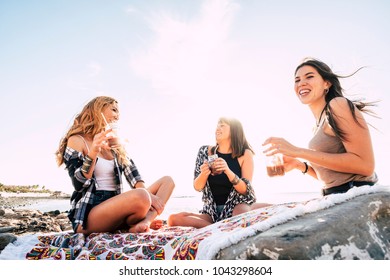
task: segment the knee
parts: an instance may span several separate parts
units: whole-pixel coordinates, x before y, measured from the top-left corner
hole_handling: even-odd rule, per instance
[[[249,211],[251,210],[249,205],[245,204],[239,204],[235,206],[233,210],[232,216],[236,216]]]
[[[136,204],[137,210],[138,208],[140,212],[145,212],[145,216],[149,210],[151,206],[151,198],[149,192],[145,189],[136,189],[131,192],[133,192],[132,199],[132,204]]]
[[[173,178],[169,176],[165,176],[161,178],[162,182],[168,186],[170,186],[171,189],[174,189],[175,185]]]
[[[176,226],[180,225],[180,221],[181,221],[183,217],[183,213],[179,213],[177,214],[172,214],[167,218],[167,222],[168,226]]]

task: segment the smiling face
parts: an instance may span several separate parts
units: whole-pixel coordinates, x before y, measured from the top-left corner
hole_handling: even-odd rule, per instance
[[[116,102],[107,105],[102,111],[103,114],[108,123],[113,123],[118,121],[119,119],[119,111],[118,106]]]
[[[303,104],[321,103],[325,102],[325,98],[324,98],[326,90],[330,88],[330,83],[322,78],[322,77],[314,67],[307,65],[300,67],[296,72],[295,79],[295,84],[294,88],[297,95]]]
[[[226,123],[221,121],[219,122],[218,122],[215,135],[216,135],[216,140],[219,144],[221,140],[230,140],[230,126]]]

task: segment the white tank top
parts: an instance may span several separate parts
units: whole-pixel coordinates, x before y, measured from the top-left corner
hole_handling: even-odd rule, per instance
[[[114,160],[108,160],[99,157],[96,163],[94,171],[95,178],[97,183],[96,186],[96,190],[116,191],[115,176],[114,169],[115,165]],[[84,142],[86,146],[88,153],[89,151],[89,147],[87,143],[84,138],[80,135],[78,135]]]
[[[96,180],[97,184],[96,185],[96,190],[116,191],[116,187],[114,169],[114,160],[108,160],[99,157],[97,161],[95,166],[94,173]]]

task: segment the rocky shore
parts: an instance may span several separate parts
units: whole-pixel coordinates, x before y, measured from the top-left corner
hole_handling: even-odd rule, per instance
[[[28,234],[57,232],[68,231],[72,229],[71,224],[67,216],[67,212],[60,212],[59,210],[47,212],[42,212],[38,210],[31,210],[22,208],[29,205],[34,204],[41,199],[48,199],[48,197],[43,198],[39,197],[28,197],[14,196],[6,197],[0,196],[0,253],[10,242],[14,242],[17,238],[17,236]]]

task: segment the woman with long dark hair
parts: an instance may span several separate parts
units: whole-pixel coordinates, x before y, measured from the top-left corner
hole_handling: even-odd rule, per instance
[[[252,209],[261,207],[265,205],[255,203],[256,199],[254,191],[251,184],[254,169],[253,158],[254,153],[245,136],[242,125],[238,120],[231,118],[220,118],[218,122],[215,134],[216,140],[216,145],[212,146],[205,145],[200,147],[196,160],[194,176],[194,189],[202,192],[203,208],[199,213],[184,212],[173,214],[168,217],[168,225],[173,226],[189,226],[200,228],[221,220],[246,212]]]
[[[307,148],[296,147],[283,138],[271,137],[266,140],[263,145],[269,145],[264,152],[268,155],[283,153],[285,171],[297,169],[305,174],[309,174],[323,183],[323,195],[347,192],[350,188],[365,185],[374,185],[378,179],[375,171],[375,160],[369,128],[362,113],[373,113],[367,108],[375,104],[371,102],[353,101],[345,97],[339,79],[352,76],[341,76],[334,73],[328,65],[316,59],[309,58],[305,60],[295,69],[295,92],[300,101],[309,107],[315,119],[315,125],[314,134]]]

